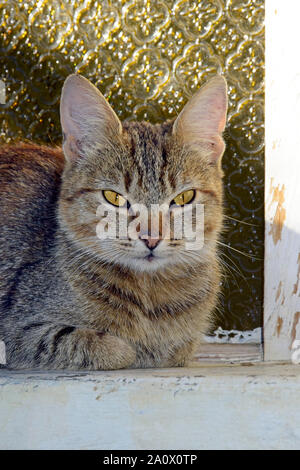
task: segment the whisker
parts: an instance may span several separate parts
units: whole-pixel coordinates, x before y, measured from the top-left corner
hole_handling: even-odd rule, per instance
[[[221,262],[225,262],[222,258],[222,256],[224,256],[234,265],[235,269],[231,266],[232,269],[238,274],[246,281],[248,280],[246,278],[239,267],[226,253],[222,252],[221,255]]]
[[[234,251],[242,255],[251,259],[258,260],[262,261],[264,259],[260,258],[256,257],[256,256],[245,253],[237,249],[219,241],[217,241],[218,244]]]
[[[235,221],[239,223],[251,226],[257,227],[260,225],[256,224],[253,224],[248,222],[242,221],[233,217],[229,216],[225,214],[224,213],[224,217],[231,220]]]

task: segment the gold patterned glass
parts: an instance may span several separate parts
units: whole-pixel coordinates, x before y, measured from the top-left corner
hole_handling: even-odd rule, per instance
[[[53,144],[60,143],[59,102],[61,87],[68,74],[78,72],[91,80],[106,96],[121,119],[143,119],[158,123],[176,116],[193,92],[207,79],[217,73],[224,73],[229,85],[229,116],[226,134],[227,148],[224,158],[226,207],[226,230],[223,237],[223,262],[227,267],[223,287],[223,297],[217,324],[225,328],[252,329],[262,324],[263,219],[264,121],[264,0],[101,0],[97,1],[87,0],[0,0],[0,78],[6,85],[6,102],[0,105],[0,141],[5,142],[26,139]]]

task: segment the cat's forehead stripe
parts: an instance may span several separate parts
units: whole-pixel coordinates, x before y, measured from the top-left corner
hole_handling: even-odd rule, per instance
[[[124,184],[127,194],[129,191],[129,189],[132,181],[132,177],[129,171],[126,171],[124,175]]]
[[[166,131],[163,126],[154,126],[148,123],[141,122],[129,123],[127,128],[131,139],[131,149],[130,156],[132,160],[132,170],[138,174],[137,183],[143,190],[151,191],[159,186],[164,187],[170,184],[174,185],[174,178],[170,178],[168,174],[168,168],[169,164],[167,156],[166,138],[165,135]],[[128,185],[128,176],[127,178],[127,187]]]

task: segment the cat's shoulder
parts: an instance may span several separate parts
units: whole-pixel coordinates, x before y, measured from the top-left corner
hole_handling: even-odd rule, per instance
[[[64,164],[64,158],[62,150],[60,147],[53,147],[24,142],[20,142],[15,144],[8,144],[0,145],[0,178],[12,173],[16,172],[24,171],[24,175],[29,177],[32,172],[38,173],[39,172],[48,172],[51,174],[61,174]]]
[[[36,195],[37,192],[43,192],[59,185],[62,171],[64,166],[64,157],[61,148],[57,147],[51,147],[29,143],[22,142],[14,145],[8,144],[0,146],[0,191],[1,199],[8,197],[10,199],[15,196],[17,199],[28,194]]]
[[[8,144],[0,146],[0,196],[1,226],[12,223],[16,224],[16,220],[27,220],[43,218],[47,211],[55,205],[59,192],[61,177],[64,165],[64,157],[62,151],[59,147],[50,147],[28,143],[20,143],[13,145]]]

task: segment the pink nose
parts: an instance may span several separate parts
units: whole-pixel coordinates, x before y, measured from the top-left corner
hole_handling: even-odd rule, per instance
[[[161,240],[156,238],[154,239],[149,238],[147,239],[141,239],[145,244],[151,251],[155,249],[160,242]]]

